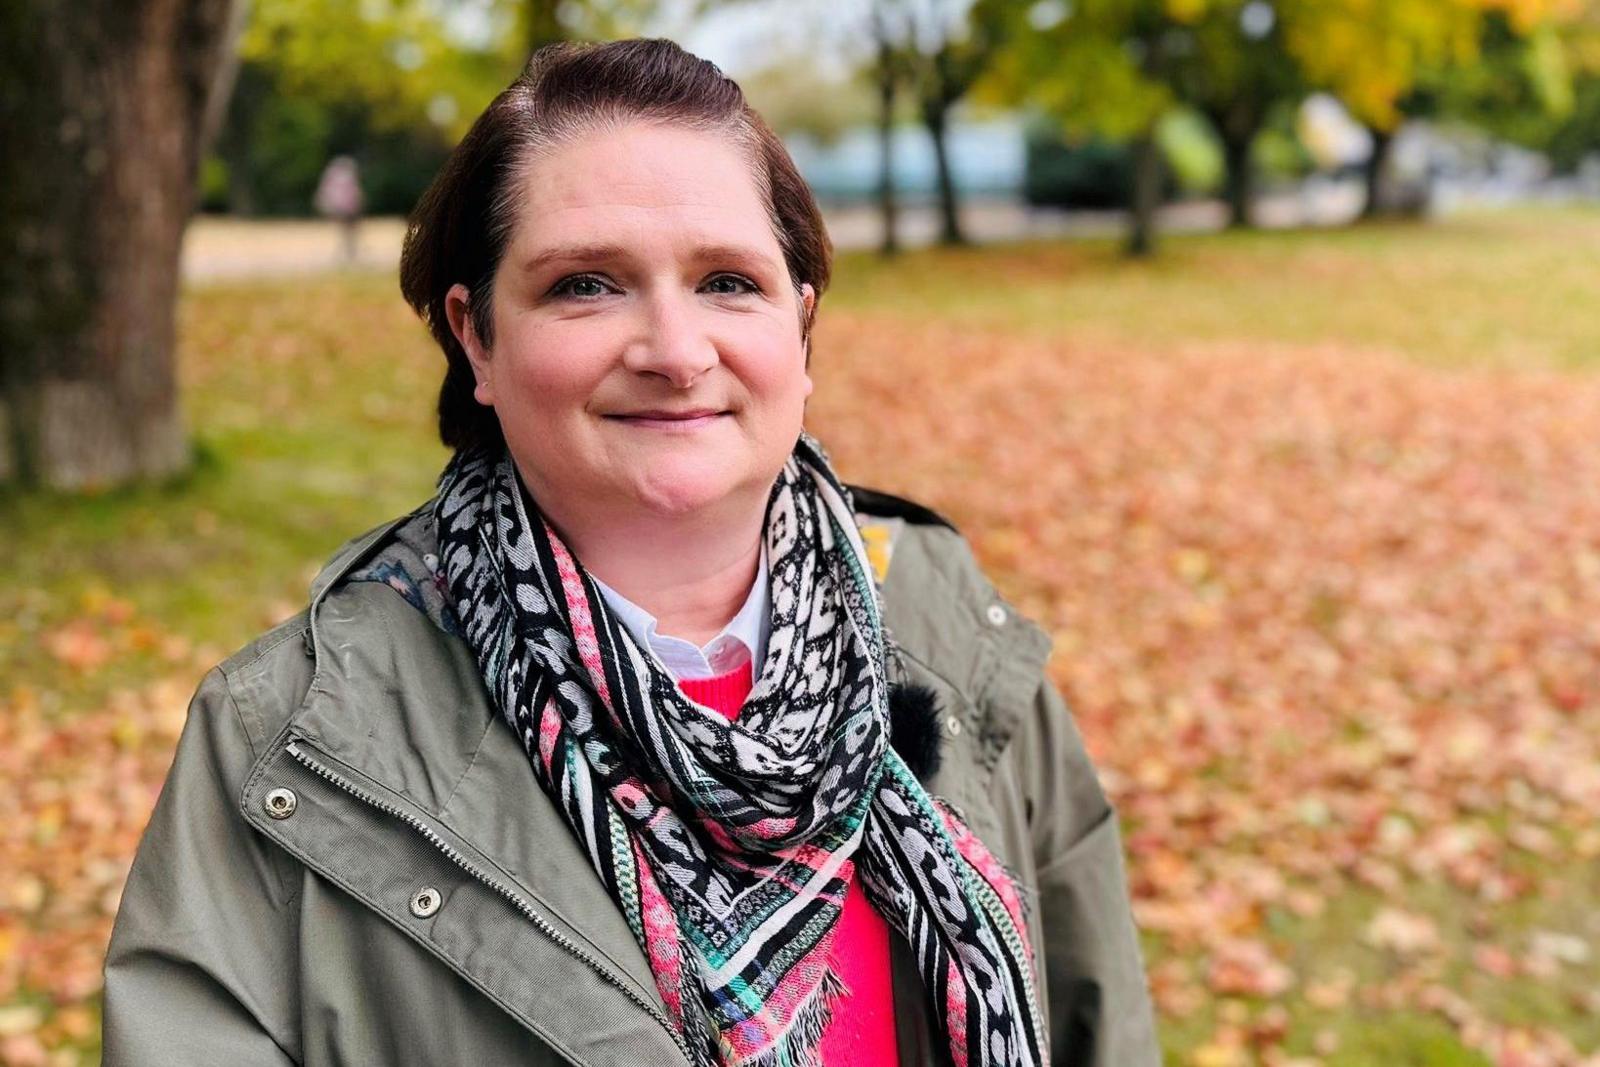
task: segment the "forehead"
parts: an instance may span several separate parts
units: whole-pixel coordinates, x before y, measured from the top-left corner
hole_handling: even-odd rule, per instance
[[[522,168],[514,207],[518,215],[512,243],[524,251],[537,251],[533,246],[599,238],[623,244],[684,241],[738,244],[776,255],[779,247],[749,156],[725,134],[657,124],[634,123],[618,127],[606,126],[583,132],[539,153]]]

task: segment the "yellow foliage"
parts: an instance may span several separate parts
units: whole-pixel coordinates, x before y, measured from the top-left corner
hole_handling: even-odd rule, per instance
[[[1476,55],[1478,27],[1484,4],[1500,0],[1360,0],[1302,0],[1288,9],[1285,25],[1286,42],[1313,82],[1322,84],[1342,98],[1355,116],[1381,130],[1393,129],[1401,118],[1396,104],[1425,66],[1469,61]],[[1534,4],[1555,0],[1525,0]]]
[[[1207,0],[1165,0],[1165,13],[1172,20],[1183,23],[1193,23],[1199,20],[1205,13],[1208,6]]]
[[[1527,34],[1539,25],[1549,22],[1563,22],[1580,17],[1583,12],[1582,0],[1477,0],[1483,10],[1503,13],[1518,34]]]

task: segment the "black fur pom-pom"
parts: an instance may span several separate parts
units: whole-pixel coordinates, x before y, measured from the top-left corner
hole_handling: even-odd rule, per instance
[[[891,687],[889,699],[890,744],[920,781],[926,782],[938,771],[941,760],[941,724],[936,695],[930,687],[898,682]]]

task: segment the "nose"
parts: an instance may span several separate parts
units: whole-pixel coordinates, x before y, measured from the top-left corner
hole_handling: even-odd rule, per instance
[[[683,293],[656,293],[642,304],[643,320],[636,335],[629,343],[624,355],[624,365],[636,373],[651,374],[665,378],[678,388],[686,388],[720,361],[716,345],[706,331],[697,314],[691,298]]]

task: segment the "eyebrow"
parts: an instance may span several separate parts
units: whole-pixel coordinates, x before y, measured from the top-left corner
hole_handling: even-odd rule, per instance
[[[617,244],[575,244],[556,246],[533,254],[523,261],[522,270],[530,273],[554,263],[573,264],[593,263],[625,258],[629,255],[629,250]],[[729,244],[698,245],[691,253],[693,259],[698,262],[713,260],[733,260],[742,263],[756,263],[771,267],[775,266],[771,258],[749,247]]]
[[[593,244],[580,245],[556,246],[539,252],[527,258],[521,266],[524,271],[531,272],[552,263],[583,263],[600,261],[619,257],[625,255],[625,251],[620,245]]]

